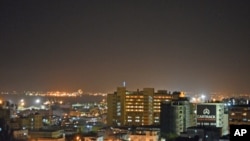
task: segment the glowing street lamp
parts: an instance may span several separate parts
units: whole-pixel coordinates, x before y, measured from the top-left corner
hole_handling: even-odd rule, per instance
[[[78,135],[76,138],[76,141],[81,141],[80,137]]]

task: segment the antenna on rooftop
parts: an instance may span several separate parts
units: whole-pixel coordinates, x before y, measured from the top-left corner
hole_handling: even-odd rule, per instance
[[[123,81],[123,87],[126,87],[126,83],[127,82]]]

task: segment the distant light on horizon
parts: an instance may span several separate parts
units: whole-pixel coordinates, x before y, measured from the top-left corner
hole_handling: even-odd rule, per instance
[[[40,103],[40,99],[36,99],[35,103],[36,102],[38,105]]]

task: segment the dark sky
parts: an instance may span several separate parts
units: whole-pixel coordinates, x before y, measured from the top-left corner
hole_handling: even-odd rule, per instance
[[[34,90],[45,91],[49,90],[72,91],[80,89],[90,92],[112,92],[125,81],[129,90],[141,89],[147,87],[152,87],[156,89],[179,90],[190,92],[198,91],[213,92],[250,93],[250,0],[128,0],[124,1],[116,0],[27,0],[1,0],[0,6],[0,91],[13,91]]]

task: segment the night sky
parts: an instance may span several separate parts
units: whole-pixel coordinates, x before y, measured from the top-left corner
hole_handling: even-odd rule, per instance
[[[80,89],[86,92],[112,92],[125,81],[127,89],[134,90],[149,87],[173,91],[178,90],[189,92],[209,92],[246,93],[250,93],[250,0],[244,0],[128,0],[124,1],[116,0],[18,0],[1,0],[0,7],[0,91],[22,91],[26,90],[47,91],[76,91]]]

